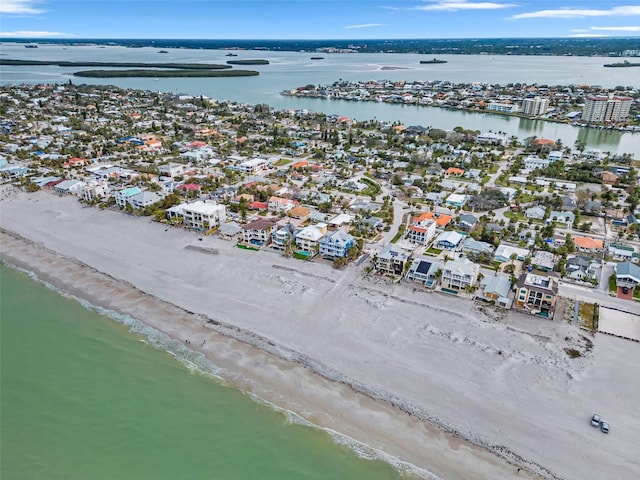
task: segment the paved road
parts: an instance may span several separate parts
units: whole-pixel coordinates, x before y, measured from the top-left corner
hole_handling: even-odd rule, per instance
[[[633,313],[640,313],[640,304],[610,296],[608,292],[597,289],[587,287],[563,282],[559,287],[559,295],[565,297],[575,299],[587,303],[597,303],[602,306],[621,310]]]

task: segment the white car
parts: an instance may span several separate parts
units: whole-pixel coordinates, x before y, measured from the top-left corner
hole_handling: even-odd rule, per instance
[[[607,421],[602,420],[600,424],[601,431],[604,433],[609,433],[609,425]]]
[[[599,414],[594,414],[592,417],[591,421],[591,425],[596,428],[600,426],[601,418]]]

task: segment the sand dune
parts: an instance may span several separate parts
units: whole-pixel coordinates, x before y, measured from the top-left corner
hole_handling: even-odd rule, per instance
[[[2,234],[2,259],[27,267],[60,287],[96,304],[131,315],[175,338],[207,339],[204,352],[226,371],[228,380],[325,428],[332,429],[446,479],[527,478],[604,479],[636,479],[640,471],[640,344],[604,335],[589,336],[560,319],[549,321],[513,313],[502,315],[459,299],[364,275],[363,267],[337,271],[327,266],[284,258],[274,253],[239,250],[225,241],[165,227],[141,218],[83,207],[75,200],[41,193],[13,195],[1,202],[0,227],[15,235]],[[611,434],[605,435],[589,425],[589,418],[596,410],[611,423]],[[569,346],[585,353],[573,360],[563,350]],[[202,249],[217,249],[217,255]]]

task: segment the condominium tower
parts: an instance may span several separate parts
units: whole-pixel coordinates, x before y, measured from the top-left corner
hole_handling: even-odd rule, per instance
[[[602,123],[605,122],[616,122],[624,120],[628,118],[631,105],[634,99],[630,97],[612,96],[586,96],[585,103],[582,115],[582,120],[588,122]]]
[[[531,115],[535,116],[544,114],[548,111],[549,107],[549,99],[545,97],[539,97],[537,96],[532,98],[524,98],[522,105],[522,111],[524,114]]]

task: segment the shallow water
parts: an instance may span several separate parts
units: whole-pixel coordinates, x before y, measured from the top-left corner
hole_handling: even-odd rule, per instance
[[[23,273],[0,264],[0,345],[1,349],[0,406],[0,441],[2,445],[0,475],[3,480],[17,479],[210,478],[233,479],[387,479],[400,478],[400,474],[390,465],[379,460],[362,459],[348,447],[336,444],[327,432],[291,422],[291,417],[262,404],[193,366],[202,360],[195,352],[189,361],[178,358],[190,356],[179,344],[174,345],[149,330],[150,337],[130,331],[131,327],[91,310],[31,279]],[[173,353],[157,348],[153,344],[173,349]]]

